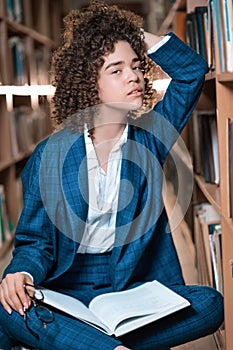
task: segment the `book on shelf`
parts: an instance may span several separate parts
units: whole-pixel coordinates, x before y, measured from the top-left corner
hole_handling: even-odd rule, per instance
[[[221,0],[220,3],[220,8],[221,12],[220,15],[222,16],[223,30],[224,55],[225,57],[225,68],[227,72],[233,72],[233,13],[232,0]]]
[[[230,199],[229,197],[230,205],[230,216],[233,221],[233,119],[229,119],[228,124],[228,147],[229,153],[228,157],[229,171],[229,185]]]
[[[26,48],[24,39],[19,37],[20,36],[13,36],[9,38],[10,57],[12,62],[11,63],[13,74],[13,80],[14,84],[19,85],[29,84],[28,73],[27,61],[26,52]]]
[[[220,67],[220,71],[223,72],[226,70],[225,61],[224,49],[223,34],[223,25],[222,21],[221,8],[219,0],[213,0],[213,6],[214,14],[216,25],[216,30],[217,42],[219,61]]]
[[[98,296],[91,300],[88,307],[78,300],[70,296],[62,294],[58,292],[43,288],[39,289],[44,295],[44,303],[64,312],[92,326],[109,335],[120,336],[145,325],[155,321],[189,306],[190,302],[159,282],[155,280],[128,290],[117,292],[106,293]]]
[[[35,65],[35,70],[34,75],[35,73],[35,78],[36,84],[40,85],[44,85],[49,84],[49,80],[48,75],[49,67],[50,53],[48,49],[46,48],[38,48],[40,49],[35,49],[34,55]]]
[[[213,7],[214,11],[214,15],[216,19],[216,26],[217,42],[219,58],[220,68],[220,72],[233,72],[233,9],[232,0],[213,0],[214,5]]]
[[[219,153],[218,142],[217,123],[217,119],[216,114],[209,116],[210,137],[211,138],[210,149],[211,154],[212,152],[213,166],[213,182],[218,185],[220,182],[219,162]]]
[[[197,24],[195,14],[194,12],[189,12],[191,13],[187,13],[186,20],[186,40],[190,47],[192,47],[195,51],[199,52],[199,46],[197,36]]]
[[[20,152],[27,152],[33,143],[33,120],[30,115],[31,108],[27,106],[22,106],[14,108],[10,113],[9,111],[10,125],[11,134],[12,154],[15,159]]]
[[[7,0],[6,5],[7,15],[8,19],[13,20],[14,20],[14,5],[13,0]]]
[[[222,250],[221,233],[222,233],[219,213],[215,210],[211,204],[206,202],[195,204],[193,208],[194,216],[194,237],[196,250],[197,260],[197,267],[198,273],[199,283],[211,286],[223,293],[222,261]]]
[[[4,185],[0,184],[0,248],[4,243],[5,241],[10,239],[11,237],[12,226],[9,219],[7,211],[5,196],[5,190]]]
[[[8,112],[10,125],[10,132],[11,146],[11,150],[13,158],[16,158],[18,155],[20,151],[19,141],[17,136],[17,132],[15,116],[15,111],[14,109]]]
[[[11,111],[9,112],[10,126],[11,137],[12,153],[13,158],[17,158],[18,154],[21,152],[28,152],[32,146],[38,142],[45,137],[48,133],[46,120],[46,116],[45,112],[42,107],[34,109],[29,106],[23,106],[16,107]]]
[[[15,199],[16,197],[17,208],[18,218],[19,218],[21,213],[23,209],[24,204],[23,189],[21,177],[18,175],[15,180],[16,181],[15,186],[16,184],[16,194]]]
[[[222,227],[220,223],[216,223],[208,225],[209,239],[211,255],[212,268],[213,282],[213,287],[215,288],[223,294],[223,281],[222,274],[223,276],[222,261]]]
[[[4,65],[3,63],[4,57],[3,59],[2,55],[0,55],[0,85],[3,85],[5,82],[5,75],[6,75],[4,71],[4,67],[3,69]]]
[[[15,21],[21,23],[23,23],[23,0],[7,0],[6,3],[7,16],[10,20]]]
[[[207,61],[211,70],[215,70],[216,65],[215,60],[215,45],[214,30],[213,5],[213,0],[209,0],[207,7],[206,25],[207,39]]]
[[[192,142],[192,147],[194,170],[196,174],[203,176],[206,182],[214,183],[218,185],[220,180],[219,169],[219,154],[218,145],[217,124],[216,111],[203,111],[197,110],[193,112],[191,119],[191,125],[193,137]]]
[[[197,6],[196,8],[195,6],[195,11],[197,23],[197,31],[199,46],[199,52],[202,56],[202,57],[208,61],[207,52],[207,22],[206,24],[208,11],[207,8],[207,6]]]
[[[202,55],[204,59],[208,62],[209,67],[213,70],[215,69],[214,40],[213,19],[213,1],[211,0],[208,2],[208,6],[196,6],[193,11],[187,14],[186,19],[186,35],[187,43],[195,50]]]

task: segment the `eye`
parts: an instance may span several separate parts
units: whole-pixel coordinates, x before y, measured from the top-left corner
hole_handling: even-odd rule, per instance
[[[133,70],[137,70],[141,71],[142,68],[141,65],[137,65],[132,68]]]
[[[121,72],[120,69],[117,69],[113,71],[112,70],[112,74],[119,74]]]

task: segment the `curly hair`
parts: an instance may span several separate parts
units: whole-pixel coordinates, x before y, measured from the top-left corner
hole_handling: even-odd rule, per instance
[[[152,82],[146,77],[152,66],[152,64],[145,53],[145,46],[141,30],[143,21],[141,17],[128,10],[122,9],[115,5],[111,5],[107,4],[101,0],[92,0],[89,6],[79,10],[72,10],[64,19],[65,26],[62,39],[62,44],[53,54],[51,67],[52,83],[56,88],[54,96],[52,101],[53,105],[53,117],[57,125],[61,124],[64,120],[76,113],[76,121],[79,130],[83,130],[84,123],[91,127],[93,118],[91,115],[89,107],[99,105],[101,102],[98,95],[98,89],[97,85],[98,73],[104,62],[103,56],[107,53],[113,52],[115,43],[119,41],[127,41],[131,46],[141,61],[143,74],[145,79],[145,92],[143,104],[144,107],[151,106],[152,96]],[[136,118],[135,112],[132,111],[130,116]],[[89,111],[85,114],[85,110]]]

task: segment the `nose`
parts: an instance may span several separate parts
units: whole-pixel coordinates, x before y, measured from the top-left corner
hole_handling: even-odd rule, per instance
[[[129,83],[132,82],[136,82],[140,79],[139,78],[136,71],[131,68],[130,67],[127,71],[127,79]]]

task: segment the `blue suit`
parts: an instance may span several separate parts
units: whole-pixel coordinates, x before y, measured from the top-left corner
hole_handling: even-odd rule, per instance
[[[63,342],[61,349],[72,349],[72,343],[75,349],[88,349],[95,338],[95,349],[112,349],[122,342],[133,349],[164,349],[212,332],[222,323],[222,299],[219,293],[207,287],[194,287],[188,290],[184,285],[181,269],[169,229],[168,220],[162,198],[163,166],[169,151],[185,125],[200,95],[204,81],[204,76],[208,69],[205,61],[172,33],[170,40],[154,53],[150,55],[172,79],[163,99],[157,103],[154,110],[129,125],[128,139],[122,150],[121,179],[118,210],[116,222],[115,243],[112,254],[107,255],[106,271],[108,276],[107,289],[100,288],[98,293],[127,289],[142,282],[157,279],[191,300],[192,308],[157,324],[155,329],[154,324],[118,339],[110,338],[87,326],[61,315],[57,316],[62,331],[51,324],[50,333],[51,344],[44,340],[39,343],[25,332],[16,332],[7,324],[7,315],[0,308],[0,323],[10,337],[41,349],[58,348],[59,332]],[[68,293],[67,278],[74,266],[84,266],[83,258],[77,252],[83,234],[88,211],[88,191],[86,154],[84,136],[77,133],[72,133],[68,128],[53,135],[38,146],[28,162],[22,175],[24,190],[25,205],[16,231],[14,257],[4,274],[25,270],[33,275],[35,284],[61,290]],[[15,323],[22,326],[22,318],[13,312]],[[82,340],[73,341],[78,334],[82,334]],[[95,279],[99,278],[100,272],[97,271]],[[90,299],[95,295],[90,291]],[[62,333],[65,328],[66,336]],[[96,261],[102,259],[98,256]]]

